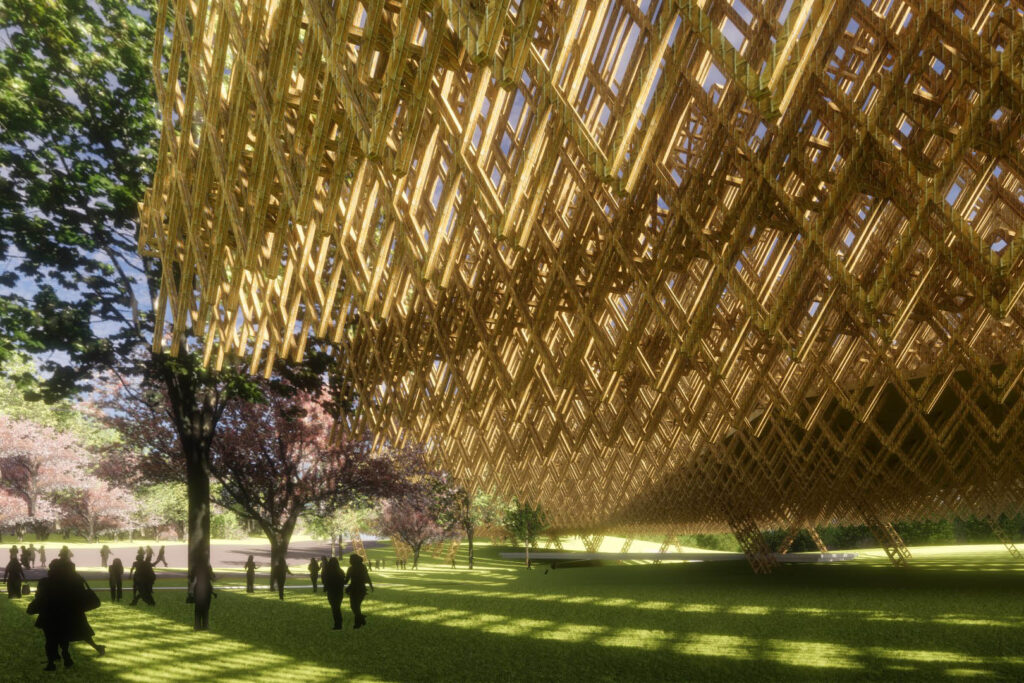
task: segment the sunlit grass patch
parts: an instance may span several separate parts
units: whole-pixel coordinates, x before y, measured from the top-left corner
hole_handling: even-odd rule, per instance
[[[267,589],[264,577],[255,594],[222,589],[213,607],[209,634],[191,631],[191,610],[181,590],[158,591],[156,608],[106,604],[89,615],[99,641],[109,646],[108,656],[98,659],[87,647],[76,645],[75,680],[177,681],[182,680],[583,681],[682,680],[927,680],[951,676],[1024,680],[1024,574],[990,545],[973,554],[915,550],[915,565],[897,571],[870,557],[845,565],[782,567],[770,576],[754,576],[744,563],[629,565],[559,570],[547,573],[497,559],[497,548],[478,548],[478,570],[452,569],[440,558],[423,557],[420,571],[388,569],[371,573],[376,589],[364,603],[369,626],[356,632],[346,603],[344,632],[333,631],[325,596],[311,593],[307,577],[295,564],[284,602]],[[3,670],[20,672],[16,680],[54,680],[43,675],[42,635],[24,612],[25,601],[0,600],[0,632],[10,641],[13,661]],[[182,587],[183,579],[160,578],[157,587]],[[221,584],[237,585],[241,577],[227,572]],[[391,557],[379,547],[370,554]],[[93,585],[105,601],[104,586]]]

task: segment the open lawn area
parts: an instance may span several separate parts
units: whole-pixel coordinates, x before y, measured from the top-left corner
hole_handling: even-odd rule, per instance
[[[43,637],[24,610],[27,601],[0,600],[0,633],[4,634],[2,677],[6,680],[352,680],[423,681],[910,680],[962,677],[1024,680],[1024,562],[1013,560],[1001,546],[915,548],[913,566],[902,570],[888,566],[881,551],[862,551],[859,560],[845,564],[783,566],[770,576],[755,576],[744,562],[644,564],[534,571],[498,558],[498,548],[478,545],[478,569],[449,569],[427,555],[420,571],[373,571],[376,588],[364,604],[369,626],[354,632],[346,601],[345,631],[333,631],[325,597],[312,594],[297,565],[284,603],[264,589],[253,595],[222,589],[212,608],[210,633],[193,633],[183,590],[158,590],[156,607],[108,604],[105,586],[92,582],[105,604],[88,616],[108,654],[100,659],[83,643],[73,645],[76,664],[72,672],[44,673]],[[217,584],[237,585],[239,577],[228,573]],[[183,585],[181,580],[161,579],[156,586]]]

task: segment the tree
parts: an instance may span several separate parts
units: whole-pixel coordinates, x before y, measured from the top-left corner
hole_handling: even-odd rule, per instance
[[[381,502],[378,524],[381,535],[394,536],[410,546],[413,552],[413,569],[417,568],[420,551],[425,544],[441,541],[451,537],[460,524],[460,516],[458,510],[459,489],[450,483],[446,474],[426,467],[419,451],[408,451],[398,454],[402,461],[404,482],[396,494]]]
[[[72,435],[25,420],[15,420],[0,414],[0,488],[9,495],[21,500],[25,505],[25,514],[20,523],[45,537],[58,517],[58,511],[51,503],[55,493],[75,484],[85,454]]]
[[[153,311],[162,276],[157,262],[137,255],[137,207],[148,186],[155,156],[157,125],[151,66],[154,6],[153,0],[52,0],[8,0],[0,5],[0,148],[0,255],[7,266],[0,276],[0,361],[13,355],[50,353],[41,367],[48,377],[33,394],[55,401],[90,387],[90,379],[97,370],[112,371],[125,385],[141,391],[163,390],[169,402],[168,414],[189,487],[189,565],[197,580],[194,629],[207,629],[212,589],[209,579],[209,447],[225,404],[235,395],[249,391],[238,372],[206,372],[187,343],[176,360],[151,352]]]
[[[511,537],[524,543],[526,550],[526,565],[530,566],[529,552],[530,548],[547,526],[546,516],[539,504],[532,506],[527,502],[516,499],[504,515],[503,526]]]
[[[468,490],[459,488],[456,511],[458,521],[467,537],[468,547],[468,569],[474,569],[474,538],[476,530],[482,526],[489,526],[498,524],[502,521],[505,507],[497,497],[485,492],[479,491],[472,493]]]
[[[311,506],[328,512],[334,506],[342,506],[360,496],[374,495],[387,490],[393,477],[387,460],[372,457],[370,439],[340,440],[332,438],[336,421],[326,406],[330,398],[322,393],[311,393],[283,382],[263,384],[263,402],[235,401],[224,413],[220,430],[213,443],[211,454],[211,472],[220,484],[221,504],[258,523],[271,543],[271,566],[282,566],[298,517]]]
[[[61,522],[65,528],[78,529],[90,543],[96,540],[98,531],[123,528],[130,524],[130,518],[135,509],[135,502],[131,493],[126,490],[112,486],[106,482],[83,471],[77,482],[53,493],[52,499],[60,510]]]
[[[336,556],[345,534],[351,534],[355,531],[375,527],[377,522],[377,515],[373,504],[368,497],[359,495],[341,507],[333,500],[318,501],[308,504],[303,514],[307,531],[315,538],[331,540],[331,556]]]
[[[185,530],[188,519],[187,513],[188,499],[187,488],[183,483],[170,481],[140,487],[136,495],[139,502],[139,508],[146,511],[149,523],[164,526],[168,525],[173,527],[179,538],[185,538]]]

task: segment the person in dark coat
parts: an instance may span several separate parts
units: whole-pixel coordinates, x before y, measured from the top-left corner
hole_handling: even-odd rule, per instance
[[[13,546],[10,551],[10,562],[5,566],[4,575],[4,580],[7,584],[7,591],[9,599],[17,599],[22,597],[22,584],[25,579],[24,569],[19,559],[17,546]]]
[[[165,557],[165,545],[161,545],[155,561],[154,566],[158,565],[162,562],[165,567],[169,566]]]
[[[341,604],[344,596],[345,574],[337,558],[331,557],[323,567],[322,578],[323,586],[331,609],[334,623],[333,630],[340,630],[342,626],[342,617]]]
[[[104,544],[100,549],[101,565],[102,567],[107,568],[108,566],[108,559],[111,553],[111,551],[108,545]]]
[[[286,577],[290,571],[287,565],[286,559],[282,557],[277,560],[271,559],[271,590],[274,590],[275,584],[278,591],[279,599],[283,600]]]
[[[151,546],[147,545],[145,551],[145,559],[147,563],[153,564],[153,550]]]
[[[39,554],[39,564],[43,567],[47,567],[47,560],[46,556],[45,547],[41,545],[38,550]]]
[[[258,568],[254,561],[254,555],[249,555],[247,561],[244,566],[246,578],[246,593],[254,593],[255,572]]]
[[[139,581],[134,579],[135,574],[144,562],[144,550],[139,547],[135,560],[131,566],[129,573],[129,578],[133,580],[132,590],[133,602],[130,604],[136,604],[137,600],[136,598],[139,588]]]
[[[28,554],[29,568],[34,568],[36,559],[36,550],[34,544],[30,543],[28,550]]]
[[[346,590],[350,598],[350,604],[355,620],[354,628],[357,629],[366,624],[366,620],[362,613],[361,605],[367,593],[367,584],[372,592],[374,588],[367,569],[361,556],[353,552],[350,556],[350,567],[347,577],[348,588]]]
[[[54,560],[50,565],[47,576],[40,580],[35,598],[27,608],[28,613],[38,615],[35,626],[43,630],[45,641],[45,650],[48,663],[45,670],[55,670],[59,650],[66,668],[73,665],[69,649],[70,642],[83,641],[89,644],[102,656],[105,652],[105,647],[95,643],[93,630],[89,624],[83,605],[86,588],[84,580],[75,570],[74,564],[67,557]]]
[[[320,566],[315,557],[311,558],[308,566],[308,570],[311,578],[313,593],[317,593],[318,583],[318,578],[320,571]]]
[[[137,567],[133,564],[134,569],[135,567],[133,586],[133,598],[129,605],[135,606],[140,598],[147,604],[155,606],[155,601],[153,597],[153,592],[156,576],[151,563],[143,558],[141,561],[136,561]]]
[[[119,558],[115,557],[108,568],[109,578],[109,584],[111,601],[121,601],[123,597],[122,584],[122,579],[124,571],[123,563]]]
[[[28,550],[23,544],[21,547],[21,553],[20,560],[22,565],[24,569],[30,568]]]

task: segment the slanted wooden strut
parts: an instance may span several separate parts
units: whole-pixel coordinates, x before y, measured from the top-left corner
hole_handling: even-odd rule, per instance
[[[368,561],[367,555],[358,529],[353,529],[351,533],[352,537],[353,552],[360,556],[366,563]]]
[[[755,573],[768,574],[778,565],[778,561],[765,541],[762,534],[750,518],[730,519],[730,526],[745,555]]]
[[[1022,554],[999,523],[996,517],[988,516],[988,521],[994,534],[1005,547],[1013,558],[1018,560],[1022,559]]]
[[[900,536],[891,523],[881,521],[875,516],[869,514],[865,516],[865,523],[876,540],[886,553],[893,565],[899,567],[907,567],[912,555]]]
[[[786,554],[791,548],[799,534],[800,529],[797,525],[790,528],[787,534],[780,543],[776,551],[778,554]]]
[[[806,530],[814,543],[818,551],[822,553],[828,552],[828,548],[821,538],[817,531],[814,527],[808,527]]]

